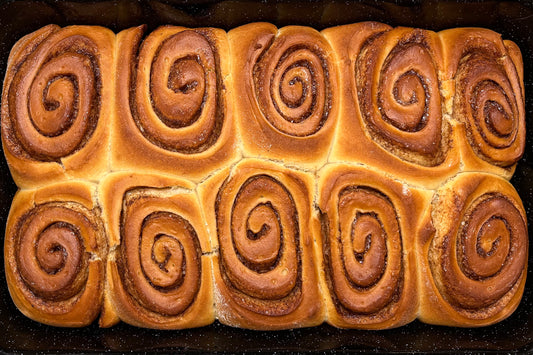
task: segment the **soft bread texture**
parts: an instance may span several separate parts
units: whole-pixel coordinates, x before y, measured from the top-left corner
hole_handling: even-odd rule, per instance
[[[116,124],[112,125],[111,162],[114,170],[139,170],[170,173],[197,181],[202,179],[215,169],[230,164],[238,158],[236,144],[237,136],[234,129],[232,86],[230,81],[229,54],[228,40],[224,31],[208,28],[192,30],[173,26],[166,26],[158,29],[143,39],[143,27],[132,28],[121,32],[117,35],[117,49],[120,54],[116,63]]]
[[[419,318],[427,323],[451,325],[462,327],[487,325],[492,324],[504,318],[517,307],[525,286],[528,251],[527,218],[521,201],[513,186],[506,181],[488,174],[476,173],[464,173],[456,176],[436,191],[418,237],[420,300]]]
[[[210,243],[203,220],[201,208],[192,184],[181,179],[156,175],[121,172],[108,175],[101,183],[99,199],[105,212],[105,219],[110,245],[107,267],[106,297],[109,301],[104,313],[110,320],[102,319],[100,325],[111,326],[117,318],[134,325],[162,329],[192,328],[209,324],[214,321],[211,258],[207,253],[211,250]]]
[[[95,202],[94,195],[96,185],[79,181],[54,184],[34,190],[19,191],[13,201],[7,223],[4,247],[6,280],[13,300],[22,313],[32,319],[49,325],[77,327],[88,325],[100,314],[103,298],[103,292],[105,281],[105,265],[107,254],[107,240],[99,209]]]
[[[290,26],[278,29],[271,24],[261,23],[242,26],[229,32],[228,36],[233,57],[232,64],[234,80],[235,96],[240,99],[235,101],[236,115],[243,146],[243,156],[248,157],[259,157],[276,160],[302,167],[318,168],[326,162],[338,117],[338,111],[340,98],[336,60],[330,45],[320,33],[308,27]]]
[[[25,188],[41,186],[47,183],[73,178],[96,180],[109,170],[108,144],[109,138],[108,132],[113,120],[114,103],[113,72],[115,35],[109,29],[93,26],[72,26],[64,28],[50,25],[22,38],[11,51],[5,78],[2,99],[2,141],[4,153],[14,180],[19,187]]]
[[[329,160],[333,162],[359,162],[370,165],[404,180],[430,188],[438,186],[443,180],[460,170],[460,160],[456,142],[452,140],[453,127],[443,115],[444,99],[440,91],[440,82],[444,65],[443,53],[438,35],[434,32],[407,28],[391,28],[387,25],[376,23],[360,23],[323,30],[324,36],[330,41],[339,58],[341,77],[342,107],[336,135]]]
[[[217,317],[224,324],[255,329],[270,330],[317,325],[323,322],[324,312],[318,281],[314,248],[315,235],[310,227],[312,203],[313,180],[311,175],[254,159],[244,159],[231,170],[226,169],[209,180],[199,188],[210,231],[216,231],[216,250],[213,267],[215,284]]]
[[[526,217],[520,198],[509,182],[525,145],[523,65],[519,47],[487,29],[454,29],[437,32],[367,22],[318,30],[300,26],[277,27],[267,23],[253,23],[225,32],[219,29],[164,26],[148,34],[143,26],[125,30],[115,35],[105,28],[86,26],[47,26],[22,38],[11,51],[2,94],[2,141],[9,168],[20,190],[14,198],[7,223],[4,253],[8,286],[15,304],[30,318],[53,326],[85,326],[100,316],[100,326],[109,327],[121,321],[137,326],[160,329],[179,329],[204,326],[217,319],[223,324],[250,329],[273,330],[315,326],[324,322],[341,328],[384,329],[402,326],[417,318],[431,324],[468,327],[490,325],[507,317],[516,309],[524,290],[528,250]]]
[[[426,203],[428,192],[413,189],[399,182],[363,167],[344,164],[330,164],[319,172],[318,193],[318,205],[320,210],[321,236],[321,247],[325,287],[329,291],[327,321],[334,326],[346,328],[355,327],[370,329],[381,329],[395,327],[408,323],[416,318],[418,307],[418,295],[416,273],[416,256],[414,247],[417,223]]]
[[[464,171],[481,171],[492,172],[510,178],[514,170],[515,164],[523,154],[525,142],[525,122],[523,72],[523,62],[515,44],[508,41],[502,41],[501,37],[494,32],[483,29],[457,29],[443,31],[439,33],[445,54],[445,74],[443,81],[447,83],[445,93],[448,102],[446,106],[447,112],[460,127],[457,138],[461,152],[461,160],[464,165]]]

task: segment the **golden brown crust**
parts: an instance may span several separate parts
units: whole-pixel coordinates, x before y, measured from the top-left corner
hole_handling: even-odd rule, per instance
[[[236,98],[236,121],[239,127],[245,156],[268,158],[307,167],[320,167],[326,160],[333,137],[338,114],[339,98],[336,60],[329,44],[318,32],[308,27],[290,26],[279,29],[268,23],[254,23],[231,30],[228,34],[231,50],[233,54],[232,66],[233,82]]]
[[[5,155],[16,183],[22,187],[34,187],[69,176],[89,180],[101,177],[108,169],[107,153],[108,129],[110,123],[114,98],[112,84],[114,34],[109,30],[101,27],[75,26],[60,28],[51,25],[25,37],[13,49],[6,74],[2,102],[2,139]]]
[[[324,316],[322,297],[319,292],[317,271],[315,267],[313,230],[309,226],[312,207],[312,180],[310,175],[258,160],[242,160],[234,169],[227,169],[200,186],[200,193],[211,235],[217,239],[217,252],[214,258],[214,273],[217,317],[222,324],[252,329],[272,330],[312,326],[322,323]]]
[[[14,302],[21,311],[30,318],[45,324],[68,327],[78,327],[90,324],[100,314],[103,297],[105,261],[107,254],[107,240],[99,210],[92,197],[96,186],[88,183],[73,181],[51,185],[44,189],[20,191],[14,198],[7,224],[4,250],[6,277],[10,293]]]
[[[480,171],[493,172],[507,178],[511,178],[516,163],[523,154],[525,145],[525,119],[523,77],[522,71],[523,65],[521,57],[517,52],[517,48],[510,41],[504,42],[498,34],[489,30],[473,28],[462,28],[443,31],[439,33],[446,59],[444,80],[451,83],[450,92],[446,96],[449,101],[448,110],[453,120],[459,123],[461,127],[459,139],[464,141],[460,146],[463,171]]]
[[[513,187],[504,179],[492,175],[477,173],[465,173],[453,178],[435,193],[430,210],[422,221],[417,242],[418,246],[420,293],[420,319],[426,323],[466,327],[490,325],[507,317],[516,309],[525,287],[528,247],[527,218],[520,199]]]
[[[233,96],[231,86],[228,82],[229,74],[229,52],[225,31],[211,28],[187,29],[182,27],[166,26],[158,29],[143,39],[143,26],[123,31],[117,35],[117,51],[122,54],[117,60],[116,73],[117,117],[112,140],[112,166],[116,169],[132,169],[175,174],[195,180],[203,179],[212,171],[236,159],[238,155],[233,120]]]
[[[436,187],[439,183],[459,170],[459,155],[452,138],[453,127],[443,118],[442,99],[440,93],[440,77],[443,65],[443,56],[439,39],[434,32],[400,27],[393,29],[380,23],[367,22],[327,29],[322,31],[340,58],[342,105],[338,131],[330,158],[330,162],[359,162],[370,165],[407,181],[427,187]]]
[[[427,323],[464,326],[484,326],[505,318],[516,308],[523,292],[527,262],[527,226],[521,201],[508,181],[525,149],[524,62],[517,45],[486,29],[455,29],[438,32],[366,22],[316,31],[308,27],[253,23],[225,32],[219,29],[164,26],[145,36],[143,26],[122,31],[116,36],[101,27],[49,25],[21,39],[12,49],[4,83],[1,109],[3,150],[17,186],[26,189],[16,194],[10,214],[5,244],[6,276],[15,303],[31,318],[53,325],[79,326],[91,323],[100,312],[100,325],[106,327],[122,321],[138,326],[162,329],[190,328],[209,324],[217,317],[224,324],[253,329],[281,329],[312,326],[325,321],[342,328],[380,329],[401,326],[418,316]]]
[[[203,326],[214,322],[211,258],[204,253],[210,253],[210,242],[204,226],[201,209],[192,185],[181,179],[156,175],[123,172],[109,175],[103,180],[99,194],[105,216],[110,238],[111,251],[107,262],[107,275],[106,296],[109,301],[106,308],[106,318],[111,319],[103,325],[111,325],[115,320],[112,313],[125,322],[138,326],[161,329],[177,329]]]
[[[318,194],[318,206],[320,210],[321,236],[319,242],[323,257],[322,262],[318,264],[324,275],[324,283],[323,292],[327,292],[327,320],[330,325],[346,328],[381,329],[397,327],[408,323],[416,318],[418,306],[415,251],[414,246],[417,218],[425,205],[424,193],[372,171],[366,167],[343,164],[331,164],[319,171]]]

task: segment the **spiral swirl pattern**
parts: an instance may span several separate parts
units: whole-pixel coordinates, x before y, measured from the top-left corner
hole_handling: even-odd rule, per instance
[[[53,32],[30,52],[19,65],[8,90],[7,97],[9,110],[7,128],[9,137],[19,148],[15,150],[33,160],[48,161],[57,161],[74,153],[82,148],[91,137],[98,123],[101,103],[101,89],[102,83],[100,71],[99,48],[97,43],[81,31],[71,27]]]
[[[311,136],[320,130],[327,120],[331,106],[332,89],[329,76],[332,71],[332,64],[328,61],[327,50],[329,50],[328,44],[319,37],[304,33],[290,35],[286,34],[279,35],[262,54],[254,65],[253,74],[255,93],[262,113],[268,122],[278,130],[290,136],[303,137]]]
[[[21,217],[15,229],[13,250],[7,250],[8,255],[13,254],[15,263],[13,270],[18,280],[18,286],[26,301],[33,307],[32,312],[38,312],[47,315],[65,315],[71,313],[84,313],[89,322],[99,314],[104,277],[103,269],[93,264],[92,256],[104,254],[105,248],[102,228],[95,214],[76,202],[51,202],[36,206]],[[92,304],[85,304],[82,298],[90,298]]]
[[[220,189],[216,204],[217,227],[220,250],[220,271],[225,284],[228,288],[234,301],[242,307],[259,314],[270,316],[279,316],[288,314],[295,310],[301,302],[302,292],[302,262],[300,254],[300,235],[297,209],[290,191],[277,179],[269,175],[259,174],[250,176],[241,184],[234,180],[227,180]]]
[[[436,280],[439,291],[454,308],[473,317],[489,317],[503,308],[507,302],[505,296],[514,294],[519,280],[522,275],[527,258],[527,228],[524,218],[513,202],[504,194],[496,192],[486,192],[473,201],[461,211],[462,217],[458,215],[452,221],[460,221],[449,228],[448,233],[433,239],[429,255],[431,270]]]
[[[395,208],[389,199],[380,192],[368,186],[346,185],[331,197],[330,204],[333,210],[328,208],[324,222],[326,228],[324,250],[327,268],[326,274],[331,290],[331,295],[338,312],[348,318],[383,317],[393,303],[397,301],[402,288],[403,269],[402,262],[402,237]]]
[[[153,144],[164,149],[185,154],[192,154],[205,151],[215,143],[220,135],[225,113],[219,60],[215,43],[211,38],[209,30],[198,30],[170,31],[166,30],[163,37],[156,31],[145,39],[138,55],[136,66],[132,66],[132,73],[130,105],[134,120],[141,133]]]
[[[123,211],[121,233],[120,260],[117,261],[118,268],[124,287],[141,308],[148,312],[164,316],[177,316],[185,312],[194,301],[200,287],[200,283],[202,270],[200,258],[202,253],[198,237],[194,228],[185,218],[173,212],[165,210],[164,205],[161,198],[142,193],[138,193],[126,202],[127,209]]]
[[[398,35],[400,39],[393,38],[402,29],[398,29],[373,36],[362,49],[355,63],[356,91],[362,117],[372,138],[388,150],[405,160],[426,166],[434,166],[439,164],[445,157],[442,129],[443,124],[438,72],[438,58],[429,32],[414,30]],[[390,41],[394,41],[395,45],[391,47]]]
[[[516,163],[523,153],[524,129],[525,120],[521,90],[518,75],[510,59],[501,60],[493,53],[488,50],[470,50],[462,57],[455,77],[456,81],[456,92],[454,106],[455,117],[460,121],[466,123],[467,129],[467,137],[471,146],[478,155],[496,165],[506,167]]]
[[[166,329],[202,326],[218,318],[222,324],[259,329],[281,329],[316,325],[325,319],[336,327],[384,328],[402,325],[416,318],[436,324],[479,326],[507,317],[518,303],[525,285],[528,245],[526,218],[519,197],[503,178],[510,178],[525,146],[525,118],[522,61],[517,47],[491,31],[468,29],[434,32],[366,23],[361,27],[344,27],[329,32],[294,26],[280,29],[270,24],[254,24],[232,31],[164,26],[143,38],[143,27],[125,30],[115,36],[107,29],[48,26],[23,38],[12,50],[2,98],[2,140],[9,166],[19,188],[9,219],[5,251],[7,282],[16,305],[33,319],[57,326],[88,325],[102,311],[102,327],[122,321],[135,325]],[[362,152],[360,141],[373,143]]]

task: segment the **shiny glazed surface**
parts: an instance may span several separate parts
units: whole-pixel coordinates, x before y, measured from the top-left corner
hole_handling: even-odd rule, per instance
[[[427,326],[417,322],[400,329],[375,333],[339,330],[328,326],[267,334],[230,328],[215,324],[206,328],[177,332],[164,332],[136,329],[123,324],[112,330],[99,330],[94,327],[76,330],[53,328],[40,325],[26,319],[15,310],[4,286],[0,292],[0,321],[6,329],[7,335],[2,341],[1,350],[101,351],[108,349],[115,351],[189,349],[211,351],[240,351],[264,349],[279,350],[298,349],[302,351],[335,349],[392,351],[473,350],[498,350],[527,349],[532,340],[533,329],[531,305],[531,289],[528,282],[523,300],[518,310],[507,320],[492,327],[468,330]],[[25,1],[18,4],[6,4],[0,21],[12,30],[2,34],[2,70],[4,70],[8,50],[20,36],[48,23],[63,25],[78,23],[109,25],[114,31],[146,22],[152,30],[164,22],[192,26],[210,25],[229,29],[237,25],[258,20],[271,21],[277,25],[296,24],[310,25],[319,29],[329,26],[371,19],[395,25],[417,26],[437,30],[448,27],[474,25],[488,27],[517,42],[523,51],[524,58],[531,58],[532,44],[527,42],[526,33],[531,32],[531,9],[519,4],[490,3],[483,6],[468,4],[443,4],[434,8],[406,3],[402,6],[384,2],[378,5],[354,4],[350,12],[352,17],[342,16],[344,3],[327,2],[304,6],[297,2],[284,4],[247,4],[251,7],[260,7],[262,11],[246,10],[243,3],[199,3],[193,6],[159,2],[132,4],[120,1],[99,2],[95,4],[66,2],[62,4],[38,3],[42,11],[30,11],[28,5],[33,2]],[[526,155],[519,164],[513,182],[524,201],[528,214],[532,192],[531,148],[526,148]],[[3,219],[7,215],[14,188],[4,161],[1,186]],[[531,63],[526,60],[526,93],[532,84]],[[224,9],[228,10],[232,6],[241,10],[235,19],[221,15]],[[526,103],[526,117],[531,117],[531,98]],[[457,12],[465,14],[459,20],[456,16]],[[161,339],[155,343],[145,339]],[[419,16],[421,12],[427,14],[426,18]],[[435,18],[441,19],[432,26]],[[93,8],[94,14],[86,10]],[[526,137],[529,144],[532,138]]]

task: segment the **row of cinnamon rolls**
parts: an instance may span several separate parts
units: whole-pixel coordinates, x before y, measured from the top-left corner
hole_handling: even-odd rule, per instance
[[[325,321],[340,328],[384,329],[404,325],[417,318],[427,323],[469,327],[491,324],[506,318],[517,308],[525,286],[528,249],[528,239],[525,210],[514,188],[503,178],[487,173],[460,173],[435,190],[414,187],[367,166],[355,164],[328,164],[315,174],[259,159],[244,159],[235,165],[223,168],[198,185],[176,176],[133,172],[111,172],[99,184],[78,180],[56,183],[36,189],[20,190],[15,196],[8,222],[5,243],[6,276],[12,298],[22,312],[36,321],[59,326],[85,326],[100,316],[100,326],[110,326],[121,320],[140,327],[175,329],[207,325],[217,319],[223,324],[254,329],[282,329],[313,326]]]
[[[2,140],[6,157],[17,185],[26,189],[69,178],[97,181],[113,170],[139,170],[174,174],[198,183],[213,171],[247,157],[259,157],[315,170],[329,162],[358,162],[386,171],[415,185],[434,188],[459,171],[487,171],[509,178],[524,150],[525,136],[524,98],[522,59],[518,47],[488,29],[452,29],[437,33],[421,29],[395,28],[379,23],[368,22],[331,28],[319,32],[307,27],[290,26],[279,29],[268,23],[253,23],[226,32],[211,28],[190,29],[167,26],[146,34],[143,27],[128,29],[117,34],[101,27],[77,26],[62,28],[50,25],[24,37],[15,46],[10,55],[2,99]]]

